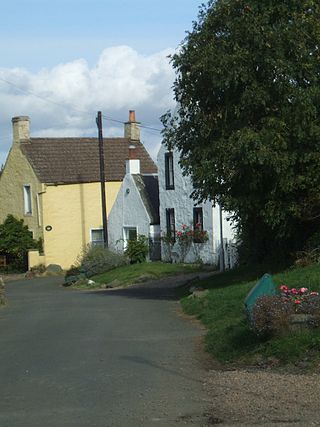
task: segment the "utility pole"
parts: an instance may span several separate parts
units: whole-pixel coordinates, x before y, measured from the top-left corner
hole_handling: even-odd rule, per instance
[[[221,254],[220,267],[220,271],[224,272],[225,270],[225,255],[224,251],[223,232],[223,223],[222,208],[220,204],[219,208],[220,220],[220,248]]]
[[[102,128],[102,115],[101,111],[98,111],[96,121],[98,129],[99,147],[100,174],[101,193],[102,215],[103,226],[104,246],[108,248],[108,242],[107,221],[106,203],[105,182],[105,174],[104,151],[103,137]]]

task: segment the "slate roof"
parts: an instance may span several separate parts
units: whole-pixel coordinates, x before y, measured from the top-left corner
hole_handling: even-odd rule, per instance
[[[150,224],[152,225],[156,224],[160,224],[159,207],[159,193],[158,176],[148,176],[140,174],[138,175],[132,175],[143,202],[149,215],[151,220]]]
[[[97,138],[31,138],[30,141],[21,143],[21,149],[28,159],[34,170],[41,183],[66,184],[96,182],[100,181],[99,168],[99,147]],[[129,145],[133,143],[128,138],[104,138],[105,169],[106,181],[122,181],[125,174],[125,163],[129,156]],[[141,173],[150,174],[157,173],[157,167],[140,141],[134,141],[136,158],[140,159]]]

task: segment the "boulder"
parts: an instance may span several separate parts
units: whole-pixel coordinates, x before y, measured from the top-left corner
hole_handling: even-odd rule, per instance
[[[63,270],[61,266],[56,264],[49,264],[46,269],[46,273],[50,275],[58,275],[63,274]]]

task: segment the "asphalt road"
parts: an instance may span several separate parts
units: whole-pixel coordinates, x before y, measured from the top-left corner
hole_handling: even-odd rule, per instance
[[[47,278],[12,282],[6,285],[6,292],[9,302],[8,306],[0,310],[0,427],[79,427],[84,426],[88,427],[193,426],[204,426],[207,401],[203,386],[205,372],[198,357],[196,343],[202,333],[199,328],[177,314],[178,304],[172,297],[172,290],[162,285],[151,289],[143,286],[126,290],[98,292],[80,292],[60,287],[61,279]]]

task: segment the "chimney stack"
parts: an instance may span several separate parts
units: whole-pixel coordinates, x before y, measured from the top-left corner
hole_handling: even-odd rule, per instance
[[[126,173],[133,174],[140,174],[140,160],[136,158],[136,146],[132,144],[129,147],[129,158],[126,162]]]
[[[26,142],[30,140],[30,125],[29,127],[30,120],[28,116],[20,116],[16,117],[12,117],[13,134],[13,143],[14,143],[18,144],[22,142]]]
[[[124,134],[125,138],[128,138],[134,141],[140,141],[140,122],[137,122],[135,116],[135,111],[130,109],[129,114],[129,121],[125,123],[124,128]]]

